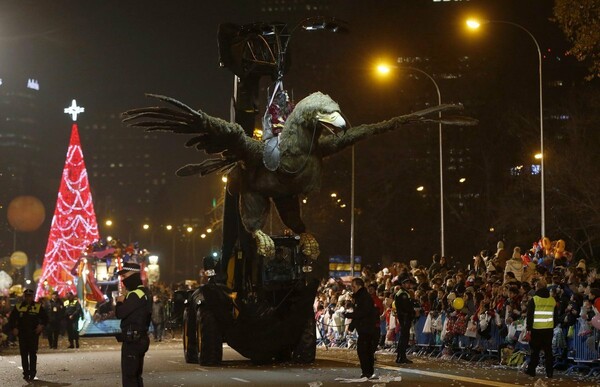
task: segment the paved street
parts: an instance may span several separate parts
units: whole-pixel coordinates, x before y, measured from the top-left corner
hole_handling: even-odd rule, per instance
[[[361,386],[407,385],[414,386],[475,386],[480,385],[495,386],[532,385],[535,380],[513,370],[496,369],[491,366],[476,366],[470,363],[414,358],[415,364],[400,368],[393,363],[394,354],[378,354],[377,368],[378,380],[345,384],[337,378],[357,378],[360,372],[355,351],[335,348],[325,349],[319,348],[317,361],[310,365],[281,364],[277,365],[255,366],[226,346],[224,353],[225,361],[222,366],[213,368],[184,363],[180,340],[174,339],[158,343],[152,343],[146,358],[144,380],[146,386],[271,386],[282,385],[315,387],[340,385]],[[121,382],[120,375],[120,347],[114,338],[105,337],[101,338],[82,338],[80,349],[68,350],[63,338],[57,350],[50,350],[43,340],[38,358],[38,380],[34,381],[34,386],[119,386]],[[0,351],[0,373],[3,386],[23,386],[28,384],[22,380],[18,348]],[[583,381],[558,375],[552,380],[540,379],[549,386],[589,386],[596,385],[591,381]]]

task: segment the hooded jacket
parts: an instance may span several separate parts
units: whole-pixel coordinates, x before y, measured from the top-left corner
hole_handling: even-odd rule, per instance
[[[523,263],[521,258],[519,257],[514,257],[512,258],[506,262],[506,266],[504,272],[505,275],[508,272],[512,272],[515,276],[516,280],[520,282],[522,281],[523,273],[524,269],[523,268]]]

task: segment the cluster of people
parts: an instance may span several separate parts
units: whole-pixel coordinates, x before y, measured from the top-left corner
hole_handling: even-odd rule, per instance
[[[84,315],[81,305],[73,293],[69,292],[63,301],[57,292],[53,292],[49,298],[43,298],[38,301],[43,308],[46,315],[47,321],[41,334],[47,338],[49,348],[57,350],[59,337],[66,333],[68,336],[69,344],[68,348],[79,348],[79,334],[78,327],[80,318]],[[11,308],[8,298],[2,298],[0,301],[0,324],[2,335],[0,341],[3,347],[15,346],[17,338],[13,333],[9,324],[9,320],[11,313]],[[27,299],[26,295],[29,293],[24,292],[23,296],[23,300]],[[26,289],[27,292],[32,290]]]
[[[370,291],[374,305],[378,312],[378,320],[372,322],[379,330],[376,348],[395,347],[397,352],[396,363],[411,364],[405,353],[410,339],[424,332],[415,332],[416,328],[430,332],[437,342],[449,350],[458,345],[458,337],[465,337],[490,339],[493,324],[500,335],[500,347],[515,348],[520,343],[526,343],[532,352],[527,373],[534,376],[541,350],[545,355],[547,377],[552,377],[552,354],[567,358],[564,332],[572,333],[575,325],[580,324],[579,334],[591,335],[594,329],[593,318],[600,313],[600,278],[594,269],[588,271],[584,260],[574,262],[572,257],[562,256],[558,259],[545,254],[543,248],[533,248],[522,254],[519,247],[514,247],[512,255],[504,249],[504,244],[499,241],[495,255],[484,251],[473,257],[473,263],[464,268],[436,254],[429,265],[419,265],[416,260],[407,264],[395,263],[376,272],[365,266],[359,277]],[[341,279],[331,278],[322,282],[316,301],[317,338],[322,344],[353,346],[356,334],[352,329],[351,312],[357,306],[351,286]],[[415,322],[422,316],[426,317],[426,327],[416,327]]]
[[[34,300],[34,290],[27,288],[11,309],[6,298],[0,299],[0,322],[7,344],[18,339],[24,380],[29,382],[35,379],[37,371],[37,355],[40,337],[45,333],[48,340],[49,348],[58,349],[58,338],[65,329],[68,333],[69,348],[79,348],[79,335],[78,324],[83,312],[80,302],[72,292],[68,292],[65,300],[61,300],[57,292],[52,293],[49,299],[43,298],[38,301]],[[120,320],[121,333],[117,338],[122,344],[121,358],[122,368],[122,380],[124,386],[143,386],[142,374],[144,358],[149,346],[149,327],[152,321],[155,325],[155,337],[157,341],[162,339],[162,324],[164,320],[164,305],[157,294],[153,299],[149,290],[143,285],[140,274],[141,266],[135,263],[125,263],[119,273],[127,290],[127,294],[118,297],[115,301],[114,315]]]

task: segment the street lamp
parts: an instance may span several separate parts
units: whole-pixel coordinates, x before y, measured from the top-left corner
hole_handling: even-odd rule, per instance
[[[538,76],[539,98],[539,113],[540,135],[540,165],[541,187],[541,236],[544,237],[546,235],[545,230],[545,192],[544,169],[544,141],[543,116],[542,69],[542,59],[541,50],[538,42],[531,32],[521,25],[513,22],[496,20],[489,20],[479,21],[475,19],[470,19],[466,21],[467,27],[474,30],[479,28],[483,24],[495,23],[506,24],[519,28],[527,34],[533,41],[536,47],[538,55]]]
[[[443,169],[443,151],[442,123],[438,121],[439,143],[439,166],[440,188],[440,235],[441,255],[445,257],[444,225],[444,212]],[[441,95],[439,87],[434,78],[426,72],[417,68],[409,66],[397,66],[398,69],[406,69],[420,73],[429,79],[435,87],[438,99],[438,105],[441,105]],[[387,66],[383,64],[377,65],[377,70],[380,74],[385,75],[391,71],[391,66]],[[441,120],[441,110],[438,114],[438,116]]]

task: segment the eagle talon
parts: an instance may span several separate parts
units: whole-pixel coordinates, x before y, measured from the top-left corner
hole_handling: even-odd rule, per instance
[[[316,260],[320,254],[319,245],[315,238],[311,234],[305,233],[300,233],[300,246],[303,254],[307,256],[311,259]]]
[[[258,254],[268,258],[272,258],[275,254],[275,246],[273,240],[266,234],[260,230],[258,230],[253,233],[253,236],[256,242],[257,248],[257,252]]]

